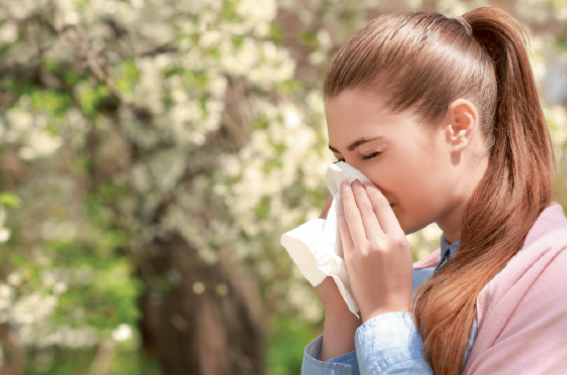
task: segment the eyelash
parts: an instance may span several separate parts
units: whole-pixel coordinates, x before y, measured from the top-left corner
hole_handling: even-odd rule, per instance
[[[368,160],[376,157],[380,155],[382,153],[380,152],[375,152],[369,155],[365,156],[362,157],[363,160]]]
[[[372,159],[382,154],[380,153],[382,152],[375,152],[369,155],[363,156],[360,158],[363,160],[367,160]],[[339,159],[334,163],[340,162],[344,162],[346,160],[344,159]]]

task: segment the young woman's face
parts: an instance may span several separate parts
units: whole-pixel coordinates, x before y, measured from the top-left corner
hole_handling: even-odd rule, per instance
[[[390,111],[380,107],[380,103],[374,98],[359,90],[345,90],[337,96],[326,101],[326,111],[330,148],[338,160],[343,160],[365,174],[382,192],[389,202],[405,233],[408,234],[421,229],[430,223],[442,221],[452,216],[452,210],[462,197],[458,174],[455,168],[455,159],[451,151],[451,146],[443,126],[425,129],[416,123],[409,113],[394,114]]]

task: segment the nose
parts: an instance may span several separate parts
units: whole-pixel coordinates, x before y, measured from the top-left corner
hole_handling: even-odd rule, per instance
[[[380,175],[376,176],[377,175],[376,171],[372,174],[371,167],[366,163],[360,160],[353,157],[351,158],[345,158],[344,162],[360,171],[363,175],[367,178],[379,189],[389,202],[391,202],[389,197],[389,193],[383,189],[380,179]]]
[[[345,163],[346,163],[360,171],[363,174],[368,178],[367,173],[364,172],[368,169],[368,166],[365,166],[364,163],[361,162],[361,160],[357,160],[357,159],[353,157],[351,158],[345,158]]]

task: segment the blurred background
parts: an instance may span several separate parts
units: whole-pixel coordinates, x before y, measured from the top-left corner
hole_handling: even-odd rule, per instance
[[[369,20],[387,12],[424,9],[454,16],[483,5],[495,5],[515,15],[529,31],[531,58],[555,144],[559,173],[556,201],[567,204],[567,178],[564,155],[567,148],[567,0],[472,1],[400,0],[0,0],[0,375],[40,374],[149,375],[299,374],[304,346],[322,332],[323,312],[310,284],[303,278],[279,242],[281,234],[318,215],[327,195],[324,177],[327,166],[335,160],[328,148],[321,90],[325,69],[341,45]],[[417,260],[437,247],[440,230],[433,225],[409,237]]]

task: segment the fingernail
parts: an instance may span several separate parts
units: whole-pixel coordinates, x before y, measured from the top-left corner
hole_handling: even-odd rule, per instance
[[[355,180],[352,184],[353,189],[354,188],[358,188],[357,187],[361,186],[360,182],[359,180]]]
[[[345,181],[341,183],[341,191],[345,191],[349,189],[350,187],[349,183]]]
[[[371,182],[367,181],[363,183],[363,186],[367,189],[372,187],[374,185]]]

